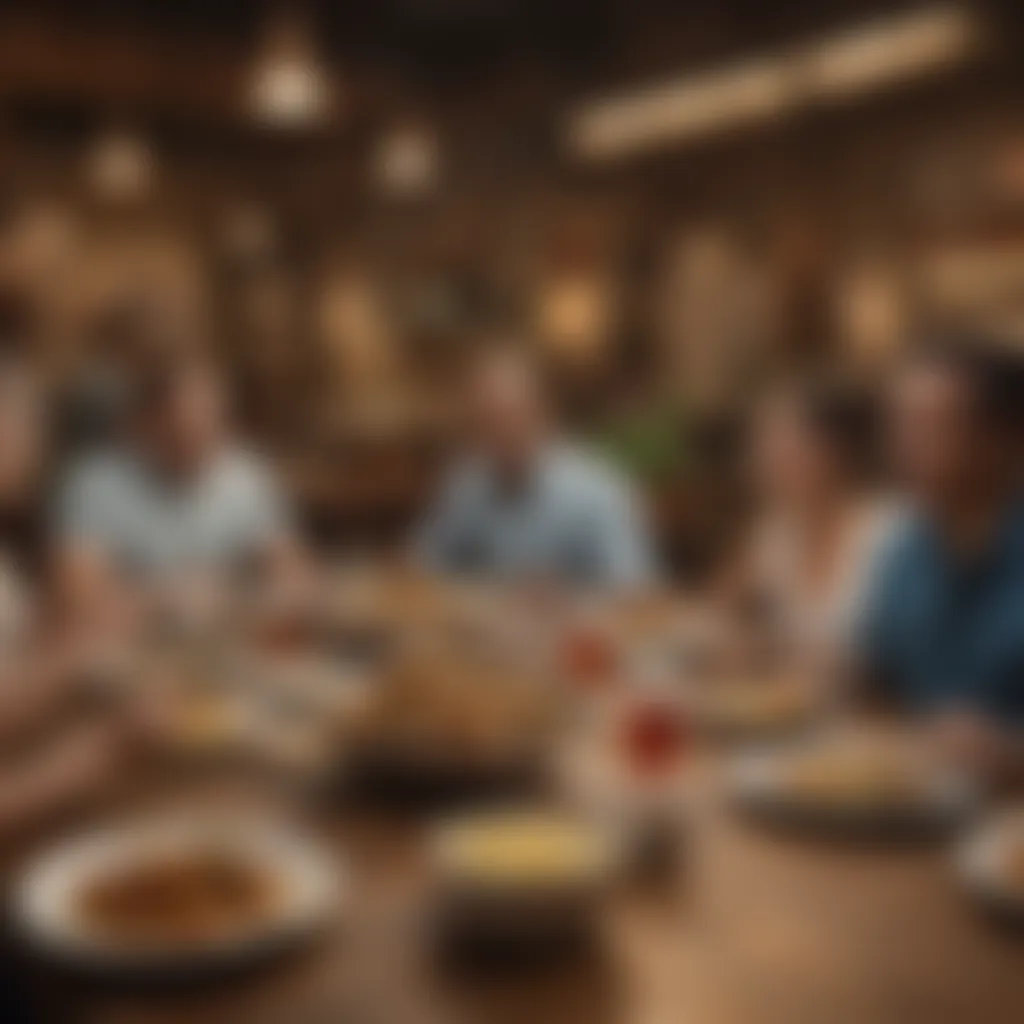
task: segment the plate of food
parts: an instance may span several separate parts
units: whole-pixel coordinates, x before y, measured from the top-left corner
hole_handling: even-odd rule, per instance
[[[62,844],[33,864],[20,880],[15,893],[15,918],[31,944],[81,968],[132,972],[190,971],[240,964],[283,949],[325,927],[343,891],[339,870],[313,844],[284,828],[268,824],[182,821],[121,825]]]
[[[787,732],[805,727],[817,719],[822,709],[822,701],[811,688],[792,679],[786,679],[707,686],[694,696],[694,714],[700,726],[714,735],[729,737],[744,737]]]
[[[732,767],[730,782],[733,794],[744,808],[786,823],[855,835],[874,836],[927,834],[942,831],[959,821],[974,805],[974,790],[966,776],[931,762],[903,744],[860,737],[833,737],[782,751],[764,751],[739,758]]]
[[[956,866],[960,877],[969,890],[991,909],[1020,924],[1024,924],[1024,806],[1001,814],[983,824],[960,844],[956,852]]]
[[[350,775],[358,779],[421,792],[445,792],[521,782],[533,775],[543,757],[555,717],[551,691],[537,680],[488,661],[476,659],[449,650],[416,652],[415,656],[403,657],[380,679],[357,714],[352,715],[346,737]]]
[[[454,601],[453,592],[434,578],[409,569],[394,567],[378,571],[355,569],[342,574],[328,586],[319,615],[322,629],[336,650],[347,657],[376,662],[393,652],[409,634],[436,627],[446,621],[452,613]]]
[[[474,814],[440,825],[431,846],[442,920],[463,934],[534,939],[554,935],[577,934],[588,927],[604,893],[608,890],[626,861],[625,845],[611,829],[574,815],[547,810],[515,808]]]

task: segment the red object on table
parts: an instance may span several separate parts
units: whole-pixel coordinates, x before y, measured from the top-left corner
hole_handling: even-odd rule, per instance
[[[671,700],[652,697],[639,697],[624,710],[619,732],[621,748],[628,765],[637,772],[646,775],[658,774],[673,768],[688,752],[691,737],[689,725],[681,708]]]
[[[619,653],[611,636],[597,627],[577,626],[565,637],[562,653],[562,669],[567,678],[573,683],[589,688],[603,685],[611,681],[619,667]]]

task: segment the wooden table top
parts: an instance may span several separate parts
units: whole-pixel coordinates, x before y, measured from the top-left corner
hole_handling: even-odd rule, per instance
[[[595,949],[549,966],[484,972],[444,968],[438,963],[424,929],[426,885],[423,824],[407,818],[321,807],[315,815],[320,833],[349,868],[352,884],[337,925],[329,934],[280,962],[197,988],[132,990],[72,978],[40,964],[27,973],[55,1019],[90,1024],[407,1024],[679,1024],[902,1024],[910,1020],[941,1024],[1006,1024],[1024,1013],[1024,940],[994,928],[955,884],[947,848],[852,848],[772,833],[739,818],[722,802],[713,764],[695,769],[684,854],[670,883],[624,886],[603,911]],[[189,785],[178,783],[173,796],[191,803]]]

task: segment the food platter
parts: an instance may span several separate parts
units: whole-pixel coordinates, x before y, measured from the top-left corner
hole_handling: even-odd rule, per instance
[[[338,868],[311,843],[286,828],[264,823],[177,820],[120,825],[63,843],[39,859],[24,873],[15,890],[14,911],[19,930],[34,947],[74,966],[91,970],[138,973],[191,972],[240,965],[284,949],[327,925],[342,896],[343,880]]]
[[[352,718],[346,739],[348,780],[357,787],[428,797],[520,788],[534,780],[540,771],[556,710],[551,692],[530,675],[446,650],[404,658],[379,680],[365,705]]]
[[[849,837],[874,838],[921,838],[945,833],[973,809],[976,794],[969,780],[960,773],[875,744],[830,740],[799,744],[784,750],[763,750],[736,758],[728,772],[728,787],[739,806],[757,816],[783,825]]]

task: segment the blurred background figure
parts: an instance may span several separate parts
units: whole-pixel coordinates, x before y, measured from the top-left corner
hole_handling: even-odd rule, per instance
[[[763,401],[752,422],[749,457],[755,513],[753,526],[736,562],[727,570],[722,583],[728,601],[761,608],[790,655],[813,666],[824,676],[849,654],[855,620],[863,598],[868,575],[890,524],[891,512],[870,485],[877,468],[872,447],[874,431],[870,401],[860,390],[837,382],[822,381],[778,389]]]
[[[80,454],[121,440],[131,411],[133,390],[149,366],[203,351],[198,331],[184,322],[182,311],[165,309],[159,299],[139,295],[115,302],[98,312],[85,329],[82,352],[62,385],[60,438],[64,452]]]
[[[418,549],[426,564],[443,571],[508,579],[533,578],[606,587],[637,587],[651,582],[653,570],[649,543],[638,506],[628,487],[607,468],[571,445],[554,422],[535,365],[519,350],[497,347],[476,359],[464,383],[463,453],[427,517],[418,540]]]
[[[1017,66],[1024,21],[1011,4],[869,1],[855,5],[729,0],[726,5],[625,0],[549,5],[498,0],[483,5],[385,0],[373,19],[319,0],[291,6],[239,0],[211,19],[204,5],[121,2],[95,10],[62,0],[10,1],[0,14],[0,154],[0,278],[32,313],[33,346],[56,395],[62,448],[106,443],[125,417],[125,378],[158,347],[201,347],[225,369],[246,437],[257,437],[318,543],[395,551],[419,519],[460,436],[450,392],[489,333],[510,325],[558,383],[555,405],[566,428],[596,440],[643,493],[664,565],[693,579],[714,569],[744,521],[741,465],[718,441],[733,437],[773,376],[825,370],[877,383],[920,325],[972,322],[1020,335],[1024,317],[1024,104]]]
[[[954,753],[998,764],[1003,758],[1021,758],[1021,728],[1024,724],[1024,522],[1021,490],[1024,446],[1024,369],[1017,354],[979,338],[933,346],[912,357],[899,374],[892,397],[891,438],[896,469],[912,503],[912,512],[893,539],[878,572],[867,607],[862,654],[871,679],[891,695],[936,718],[938,736]]]
[[[58,586],[73,608],[88,609],[99,591],[109,588],[114,581],[152,584],[193,577],[227,578],[248,568],[257,568],[271,577],[288,574],[299,562],[282,496],[271,474],[256,457],[244,451],[234,434],[223,383],[214,365],[201,356],[185,354],[160,362],[141,373],[134,383],[131,412],[124,441],[109,450],[89,456],[70,469],[59,490],[56,513]]]
[[[110,780],[120,761],[122,726],[108,721],[79,721],[72,715],[87,662],[86,652],[71,636],[55,631],[44,606],[42,538],[42,496],[49,445],[45,403],[24,365],[8,361],[0,365],[0,839],[82,799]]]
[[[44,401],[34,380],[24,366],[9,361],[0,363],[0,657],[9,652],[22,640],[27,629],[31,612],[30,594],[39,568],[42,514],[41,501],[46,452]]]

